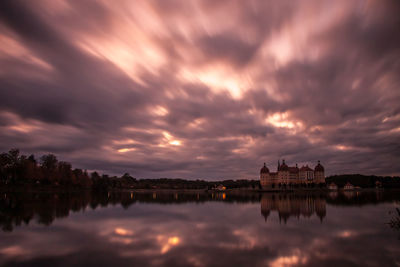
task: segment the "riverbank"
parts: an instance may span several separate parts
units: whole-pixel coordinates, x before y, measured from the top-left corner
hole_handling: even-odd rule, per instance
[[[294,189],[261,189],[257,191],[260,192],[372,192],[388,190],[395,191],[400,191],[400,188],[364,188],[346,189],[340,188],[336,190],[334,190],[327,188],[296,188]]]
[[[77,187],[69,187],[50,185],[31,185],[25,186],[0,186],[0,192],[13,192],[22,193],[26,192],[33,193],[40,193],[53,192],[57,193],[72,192],[74,193],[79,192],[120,192],[153,193],[153,192],[160,193],[282,193],[321,192],[325,193],[332,192],[365,192],[390,191],[400,191],[400,188],[358,188],[350,190],[341,189],[335,190],[331,190],[327,188],[305,188],[283,189],[270,189],[248,188],[230,188],[223,190],[205,188],[201,189],[167,188],[153,188],[149,189],[133,188],[110,188],[102,190],[96,190],[90,187],[85,188]]]

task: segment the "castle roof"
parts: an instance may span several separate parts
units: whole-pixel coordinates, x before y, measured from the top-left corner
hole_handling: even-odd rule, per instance
[[[307,164],[306,166],[302,166],[300,169],[300,171],[313,171]]]
[[[265,173],[269,173],[269,169],[267,168],[265,162],[264,165],[261,169],[260,172],[260,174]]]
[[[282,165],[280,165],[278,171],[289,171],[289,169],[288,164],[287,166],[284,159]]]
[[[289,167],[289,172],[292,173],[298,173],[299,172],[299,168],[297,167]]]
[[[324,167],[321,165],[319,160],[318,159],[318,163],[316,167],[315,166],[315,171],[325,172],[324,171]]]

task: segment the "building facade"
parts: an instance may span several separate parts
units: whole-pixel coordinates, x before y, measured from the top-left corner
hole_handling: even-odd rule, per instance
[[[260,181],[262,188],[267,189],[283,189],[293,187],[307,187],[313,185],[325,185],[324,167],[320,164],[320,160],[314,169],[310,168],[308,165],[298,168],[297,163],[294,167],[290,167],[285,163],[284,159],[281,165],[279,160],[278,163],[277,172],[270,172],[265,163],[264,164],[260,171]]]

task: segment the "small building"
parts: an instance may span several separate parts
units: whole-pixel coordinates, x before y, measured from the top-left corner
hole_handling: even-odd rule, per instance
[[[334,183],[333,182],[328,185],[328,189],[334,191],[338,190],[338,186]]]
[[[354,190],[354,187],[351,183],[347,182],[344,187],[343,189],[346,190]]]
[[[226,187],[221,184],[219,185],[215,188],[215,189],[219,191],[223,191],[226,190]]]

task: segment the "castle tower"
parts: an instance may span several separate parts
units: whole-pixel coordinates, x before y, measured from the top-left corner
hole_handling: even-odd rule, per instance
[[[314,170],[315,183],[318,184],[324,184],[325,182],[324,167],[320,164],[320,160],[318,160],[318,164],[316,166]]]
[[[266,166],[265,162],[264,165],[261,169],[260,172],[260,183],[263,188],[268,187],[270,183],[270,179],[269,170]]]
[[[278,170],[279,183],[281,183],[283,185],[288,185],[289,183],[289,169],[288,165],[286,165],[284,158]]]

